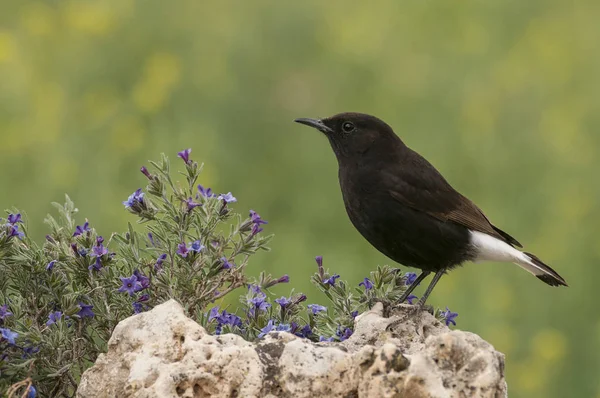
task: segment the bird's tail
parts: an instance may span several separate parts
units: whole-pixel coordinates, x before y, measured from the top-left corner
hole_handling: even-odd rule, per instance
[[[554,286],[568,286],[565,280],[555,271],[550,267],[544,263],[536,256],[530,253],[525,252],[521,252],[522,255],[518,257],[518,259],[515,263],[534,275],[539,279],[549,285]]]

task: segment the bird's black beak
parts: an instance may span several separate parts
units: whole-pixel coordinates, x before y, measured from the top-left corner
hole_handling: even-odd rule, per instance
[[[317,129],[323,133],[326,134],[333,133],[333,129],[332,129],[324,124],[322,120],[306,118],[297,118],[299,119],[295,119],[295,122],[309,126]]]

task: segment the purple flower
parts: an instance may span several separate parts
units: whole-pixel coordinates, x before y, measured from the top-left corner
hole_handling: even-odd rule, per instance
[[[262,219],[258,213],[252,210],[251,209],[249,215],[251,219],[252,224],[253,223],[259,225],[264,224],[268,224],[268,222]]]
[[[10,225],[9,223],[10,228],[9,237],[17,237],[20,239],[22,239],[24,237],[24,233],[20,231],[18,225]]]
[[[125,292],[129,293],[130,296],[133,296],[135,292],[141,289],[141,285],[136,275],[132,275],[130,278],[120,277],[122,284],[122,286],[117,290],[120,292]]]
[[[186,203],[188,212],[190,212],[196,207],[201,206],[201,204],[199,203],[194,202],[192,198],[190,197],[184,202]]]
[[[405,277],[405,285],[408,286],[413,284],[417,278],[417,274],[412,272],[409,272],[404,275]]]
[[[50,261],[46,266],[45,269],[48,271],[52,271],[57,261],[58,260],[54,260]]]
[[[319,342],[333,342],[335,341],[334,337],[331,337],[327,338],[323,336],[319,336]]]
[[[80,302],[78,305],[80,309],[77,314],[78,316],[82,318],[87,317],[92,317],[92,319],[95,315],[93,311],[92,312],[93,305],[88,305]]]
[[[336,334],[340,339],[342,341],[346,340],[353,334],[353,330],[347,327],[343,329],[342,328],[338,326],[338,328]]]
[[[353,311],[352,310],[351,315],[353,318],[353,319],[357,317],[358,315],[358,311]]]
[[[300,294],[295,298],[293,303],[294,305],[298,304],[307,300],[307,296],[304,294]]]
[[[289,281],[289,276],[286,274],[276,280],[273,280],[268,283],[263,287],[268,288],[269,288],[276,285],[276,284],[283,283],[288,283]]]
[[[75,232],[74,232],[72,236],[75,237],[79,236],[91,230],[89,226],[89,222],[87,221],[81,226],[76,226]]]
[[[144,294],[142,295],[141,295],[137,301],[138,302],[145,302],[149,301],[150,297],[149,299],[149,294]]]
[[[152,177],[148,170],[145,166],[142,166],[140,169],[140,170],[142,173],[143,174],[149,179],[153,178]]]
[[[230,269],[235,267],[235,265],[233,262],[229,262],[227,258],[225,257],[221,257],[220,260],[222,264],[222,268],[225,269]]]
[[[15,340],[18,336],[19,334],[10,330],[11,329],[4,328],[0,328],[0,335],[9,342],[10,345],[16,345]]]
[[[211,188],[207,188],[205,189],[202,185],[198,185],[198,187],[197,187],[200,194],[201,195],[207,198],[215,197],[216,195],[213,193]]]
[[[88,266],[88,270],[91,271],[100,271],[102,268],[102,264],[101,257],[96,257],[95,262]]]
[[[374,285],[373,284],[369,278],[364,278],[364,281],[360,283],[359,282],[359,286],[364,286],[366,292],[367,291],[373,289]]]
[[[253,224],[252,227],[251,231],[251,235],[254,236],[263,231],[263,228],[258,225],[260,224]]]
[[[233,203],[237,202],[237,199],[233,196],[231,192],[226,193],[228,194],[222,194],[217,197],[218,200],[222,200],[226,202],[227,203]]]
[[[4,306],[0,306],[0,320],[2,320],[2,321],[6,318],[13,315],[13,313],[8,310],[8,305],[6,304],[2,305]]]
[[[258,338],[262,338],[267,334],[272,331],[274,327],[274,324],[273,320],[269,320],[267,325],[263,328],[262,327],[260,334],[259,332]]]
[[[138,286],[135,291],[138,291],[143,290],[149,287],[150,283],[150,281],[148,277],[144,275],[136,269],[133,274],[136,277],[139,284],[139,288]]]
[[[54,324],[60,320],[62,316],[62,312],[58,311],[54,311],[56,312],[51,312],[49,315],[48,320],[46,323],[47,326],[50,326]]]
[[[154,240],[153,234],[150,231],[147,235],[149,240],[152,245],[152,246],[156,247],[156,244]]]
[[[210,322],[214,319],[219,315],[219,308],[220,307],[216,306],[209,311],[208,318],[208,322]]]
[[[157,271],[161,270],[162,268],[163,263],[166,259],[167,258],[167,254],[163,254],[159,256],[154,266],[154,269]]]
[[[281,298],[277,299],[275,299],[275,302],[279,304],[283,309],[287,307],[291,302],[291,300],[283,296]]]
[[[445,322],[446,326],[449,326],[451,322],[456,327],[456,323],[455,319],[458,315],[458,313],[452,312],[446,306],[446,311],[441,312],[441,314],[440,314]]]
[[[183,243],[178,244],[178,248],[176,252],[178,254],[182,257],[187,257],[188,251],[188,249],[184,241]]]
[[[276,327],[276,331],[290,332],[291,330],[291,328],[289,324],[280,324]]]
[[[323,260],[323,256],[317,256],[316,255],[315,260],[318,266],[318,273],[322,281],[324,278]]]
[[[415,295],[411,294],[412,295],[409,295],[406,299],[410,305],[412,305],[414,300],[419,298]]]
[[[335,286],[335,281],[341,276],[337,274],[335,274],[330,277],[324,280],[323,283],[326,284],[333,286]]]
[[[190,244],[189,251],[196,252],[194,253],[198,253],[201,251],[205,248],[205,246],[201,244],[200,240],[196,240]]]
[[[27,392],[26,398],[36,398],[37,394],[37,392],[36,388],[32,385],[30,385],[27,390],[26,392]]]
[[[9,214],[7,218],[8,223],[14,225],[17,223],[21,222],[22,224],[22,218],[20,213],[16,213],[18,214]]]
[[[23,347],[23,353],[22,358],[27,358],[32,356],[38,352],[40,351],[39,347],[31,346],[27,346],[29,347]]]
[[[192,150],[190,149],[192,148],[188,148],[177,153],[177,156],[183,160],[186,164],[190,164],[190,160],[189,157]]]
[[[265,301],[266,299],[266,294],[262,292],[259,291],[255,296],[248,299],[248,304],[251,304],[252,306],[251,310],[251,314],[255,314],[255,310],[266,312],[269,307],[270,309],[271,305],[271,304]]]
[[[309,325],[305,325],[301,330],[296,332],[295,334],[300,337],[307,338],[312,334],[312,330],[310,326]]]
[[[139,302],[134,302],[132,305],[134,313],[134,314],[138,314],[142,312],[143,310],[143,304]]]
[[[104,255],[108,254],[108,249],[103,246],[103,241],[105,240],[101,237],[103,236],[98,236],[97,240],[97,244],[92,248],[92,253],[89,255],[92,257],[101,257]]]
[[[143,205],[144,203],[144,194],[141,189],[142,188],[139,188],[133,193],[129,196],[127,200],[122,202],[125,206],[125,208],[129,209],[133,208],[136,204],[140,204]]]
[[[317,304],[311,304],[307,305],[308,310],[310,310],[313,315],[315,315],[321,312],[326,311],[327,311],[327,308],[324,306]]]

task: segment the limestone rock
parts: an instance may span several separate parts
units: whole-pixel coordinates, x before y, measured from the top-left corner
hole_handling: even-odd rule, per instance
[[[504,356],[477,335],[461,331],[451,331],[427,312],[415,315],[408,306],[402,306],[389,317],[383,317],[383,306],[379,303],[370,311],[357,317],[354,335],[343,343],[314,343],[285,332],[272,332],[256,343],[248,342],[238,336],[230,334],[219,336],[210,335],[194,321],[186,317],[181,306],[176,301],[169,301],[149,311],[123,320],[115,329],[108,345],[108,353],[99,356],[94,366],[84,373],[77,394],[78,398],[125,397],[195,397],[426,397],[505,397],[507,393],[504,377]]]

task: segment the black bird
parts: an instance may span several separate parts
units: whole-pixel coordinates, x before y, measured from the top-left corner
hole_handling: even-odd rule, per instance
[[[404,144],[388,124],[373,116],[357,113],[343,113],[324,119],[299,118],[294,121],[319,129],[328,139],[339,163],[339,180],[347,214],[355,227],[371,245],[393,260],[406,266],[418,268],[423,271],[400,299],[401,304],[419,283],[431,273],[436,273],[419,303],[422,307],[438,281],[445,272],[467,261],[488,261],[513,262],[551,286],[568,285],[560,275],[534,255],[517,249],[521,244],[511,236],[493,225],[475,204],[455,190],[427,160]]]

